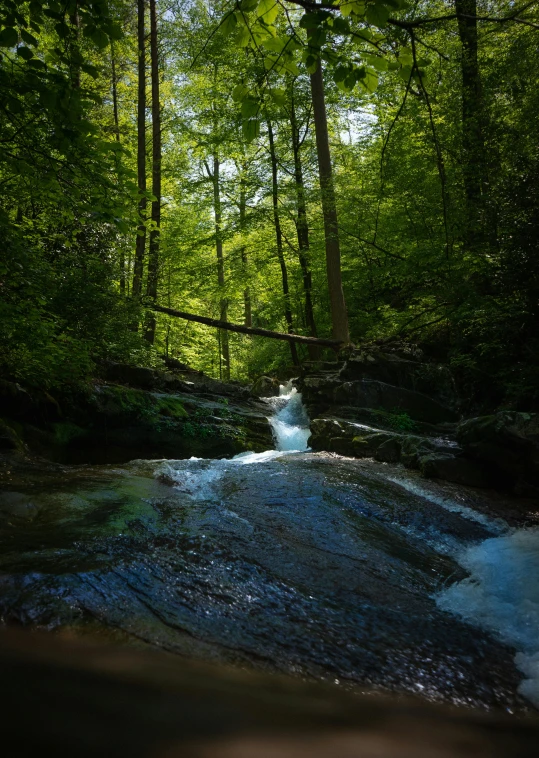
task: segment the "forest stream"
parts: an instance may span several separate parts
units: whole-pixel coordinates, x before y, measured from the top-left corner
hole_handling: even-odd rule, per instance
[[[192,657],[325,680],[355,689],[414,693],[430,700],[518,711],[539,705],[539,528],[516,529],[470,508],[462,498],[445,496],[398,466],[308,451],[309,421],[297,390],[282,386],[280,397],[267,399],[277,449],[216,460],[207,459],[136,461],[120,466],[65,466],[46,478],[32,473],[15,485],[20,498],[26,496],[25,514],[3,516],[0,525],[0,609],[5,622],[79,633],[89,631],[125,641],[147,644]]]

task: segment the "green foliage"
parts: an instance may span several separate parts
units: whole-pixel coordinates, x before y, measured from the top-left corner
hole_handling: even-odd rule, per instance
[[[377,419],[379,419],[379,423],[396,431],[403,432],[412,432],[417,431],[417,424],[408,414],[400,409],[396,408],[390,411],[387,411],[380,409],[372,411],[372,415]]]

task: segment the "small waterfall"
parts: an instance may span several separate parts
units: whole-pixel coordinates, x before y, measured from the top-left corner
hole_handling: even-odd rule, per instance
[[[309,420],[306,410],[302,402],[302,396],[292,384],[292,381],[280,386],[280,393],[278,397],[269,399],[275,410],[274,414],[270,419],[277,451],[305,451],[309,449],[307,443],[310,435]]]

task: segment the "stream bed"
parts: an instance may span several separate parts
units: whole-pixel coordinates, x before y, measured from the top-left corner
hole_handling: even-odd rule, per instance
[[[64,467],[49,477],[29,476],[11,492],[12,508],[0,514],[0,612],[3,622],[80,633],[87,631],[156,646],[187,656],[326,680],[349,688],[414,693],[431,700],[516,711],[539,705],[539,528],[510,529],[504,522],[474,510],[463,499],[441,496],[434,485],[420,483],[401,467],[306,451],[309,423],[297,392],[289,388],[270,403],[277,450],[242,454],[229,460],[134,461],[126,465]]]

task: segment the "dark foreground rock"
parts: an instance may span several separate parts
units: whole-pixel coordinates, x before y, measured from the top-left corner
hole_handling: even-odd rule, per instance
[[[3,743],[9,755],[102,756],[128,756],[135,758],[248,758],[328,758],[332,756],[382,758],[535,758],[539,739],[538,719],[522,719],[499,713],[488,715],[468,710],[432,706],[411,699],[350,695],[337,687],[309,684],[297,679],[265,675],[190,662],[152,651],[135,650],[39,635],[5,633],[0,636],[0,666],[3,678],[0,701],[3,717]],[[39,714],[39,719],[28,729],[29,714]]]

